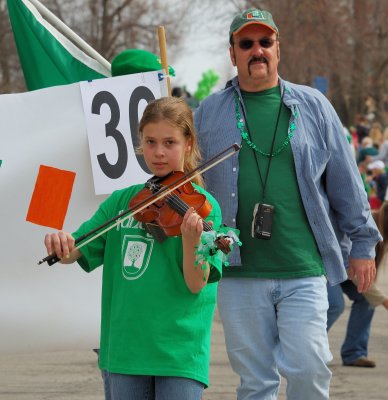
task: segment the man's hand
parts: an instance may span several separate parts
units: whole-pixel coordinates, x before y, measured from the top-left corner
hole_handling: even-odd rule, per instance
[[[366,292],[374,281],[376,276],[376,270],[375,263],[374,259],[359,259],[349,258],[348,276],[350,280],[356,277],[357,281],[357,288],[359,293]]]

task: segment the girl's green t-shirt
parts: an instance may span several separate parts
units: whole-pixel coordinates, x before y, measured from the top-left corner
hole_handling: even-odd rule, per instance
[[[183,260],[181,236],[169,237],[161,244],[143,229],[142,225],[131,217],[98,238],[81,248],[82,256],[78,261],[82,268],[88,273],[103,264],[100,353],[100,368],[111,372],[134,375],[173,376],[191,378],[208,385],[208,373],[210,361],[210,338],[212,321],[216,303],[216,291],[222,268],[222,257],[214,259],[208,284],[197,294],[192,294],[187,287],[183,275],[182,264]],[[131,198],[145,186],[136,185],[129,188],[117,191],[104,201],[91,219],[85,223],[74,233],[74,237],[78,237],[117,215],[128,208],[128,204]],[[212,206],[212,211],[206,219],[213,221],[215,230],[221,225],[221,212],[218,204],[213,197],[202,189],[196,186],[197,190],[205,194]]]

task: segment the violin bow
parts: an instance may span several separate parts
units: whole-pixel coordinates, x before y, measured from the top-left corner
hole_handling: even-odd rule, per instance
[[[77,238],[75,241],[76,246],[73,250],[77,250],[89,243],[131,217],[135,214],[145,209],[155,202],[156,202],[167,196],[179,187],[184,185],[197,176],[202,174],[227,159],[241,149],[241,145],[235,143],[214,156],[193,170],[177,179],[141,201],[137,205],[126,210],[87,233]],[[52,254],[45,257],[38,262],[38,266],[45,262],[47,262],[50,266],[61,260],[56,254]],[[226,153],[226,155],[221,156]]]

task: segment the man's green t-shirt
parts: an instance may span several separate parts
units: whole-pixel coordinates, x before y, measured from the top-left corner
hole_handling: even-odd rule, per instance
[[[298,186],[291,147],[289,143],[271,161],[266,189],[266,196],[263,201],[263,185],[267,171],[269,158],[253,151],[244,140],[239,155],[238,202],[237,227],[240,231],[242,267],[232,266],[224,269],[224,276],[266,278],[270,279],[295,278],[309,276],[319,276],[325,273],[322,261],[304,209]],[[252,142],[264,153],[270,153],[277,118],[281,101],[279,86],[257,93],[242,93],[247,112],[249,132]],[[262,202],[274,206],[272,236],[270,240],[252,238],[251,233],[254,205]],[[282,102],[280,115],[273,152],[279,150],[285,142],[288,133],[290,117],[290,111]],[[260,179],[257,163],[260,169],[262,180]],[[295,134],[298,135],[297,120]]]
[[[173,376],[191,378],[208,385],[208,372],[210,360],[210,338],[213,315],[216,303],[217,281],[221,278],[222,257],[215,258],[211,270],[209,282],[199,294],[191,294],[184,281],[182,265],[183,261],[181,236],[169,237],[161,244],[143,229],[142,225],[131,217],[98,238],[81,248],[82,256],[78,261],[82,268],[88,272],[103,264],[100,360],[100,368],[111,372],[134,375]],[[137,185],[115,192],[103,202],[93,217],[85,223],[74,233],[74,237],[78,237],[128,209],[129,200],[145,185]],[[211,195],[196,186],[197,191],[205,193],[213,208],[207,219],[213,221],[214,230],[221,225],[221,212],[218,204]]]

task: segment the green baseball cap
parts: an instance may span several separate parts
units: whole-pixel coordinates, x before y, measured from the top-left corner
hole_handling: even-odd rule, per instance
[[[235,16],[230,27],[229,33],[229,37],[231,40],[232,35],[237,33],[244,28],[249,25],[257,24],[258,25],[262,25],[267,27],[279,35],[278,29],[274,22],[272,15],[267,11],[254,8],[250,8]]]
[[[112,77],[124,75],[140,73],[142,72],[157,71],[162,69],[161,61],[156,55],[148,51],[139,49],[127,49],[118,54],[112,61],[111,66]],[[175,76],[175,72],[173,68],[169,65],[169,73],[171,76]]]

